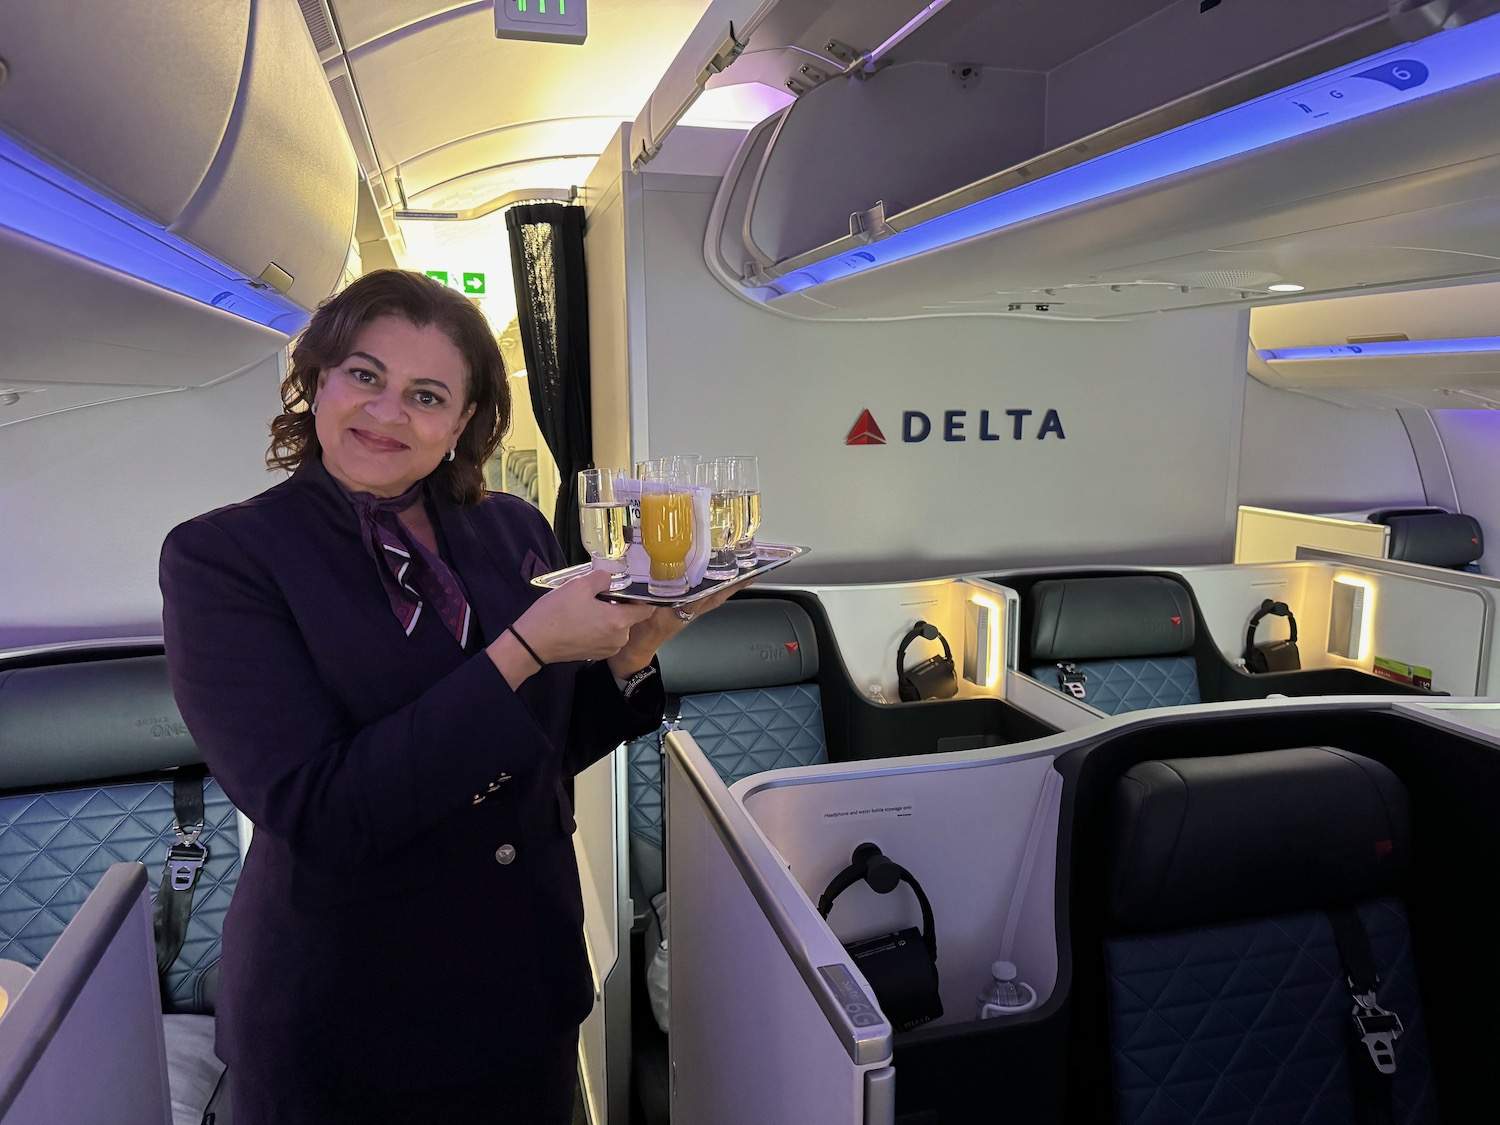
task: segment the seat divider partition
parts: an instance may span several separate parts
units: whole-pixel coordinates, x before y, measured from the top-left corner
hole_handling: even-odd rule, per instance
[[[719,1125],[758,1125],[770,1121],[816,1121],[823,1125],[893,1125],[892,1030],[846,951],[824,924],[779,857],[685,730],[666,736],[664,771],[668,815],[666,865],[673,899],[669,918],[672,1117],[684,1121],[712,1121]]]

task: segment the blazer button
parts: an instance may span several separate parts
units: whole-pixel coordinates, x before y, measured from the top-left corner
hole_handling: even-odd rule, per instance
[[[502,865],[508,865],[512,863],[516,857],[516,851],[515,847],[509,844],[504,844],[497,849],[495,853],[496,862]]]

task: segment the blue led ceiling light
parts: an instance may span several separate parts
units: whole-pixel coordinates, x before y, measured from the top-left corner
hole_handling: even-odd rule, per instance
[[[1146,139],[910,227],[854,252],[843,252],[767,283],[777,295],[785,295],[988,233],[1031,219],[1441,92],[1500,74],[1500,19],[1497,15],[1382,53]]]
[[[1500,352],[1500,337],[1476,337],[1422,340],[1388,341],[1353,344],[1267,349],[1258,349],[1257,353],[1263,361],[1325,360],[1334,358],[1406,356],[1445,354]]]
[[[0,132],[0,226],[201,303],[291,335],[305,324],[310,315],[274,290],[263,289],[185,241],[44,162]]]

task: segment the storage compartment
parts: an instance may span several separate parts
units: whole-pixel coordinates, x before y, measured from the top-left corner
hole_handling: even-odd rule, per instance
[[[827,319],[980,314],[1099,320],[1184,307],[1282,299],[1274,285],[1315,292],[1483,274],[1500,264],[1499,142],[1485,123],[1500,111],[1500,28],[1488,3],[1464,7],[1442,32],[1377,0],[1311,5],[1282,0],[1245,5],[1192,2],[1070,6],[1066,27],[1053,10],[1016,2],[981,5],[954,0],[865,68],[846,41],[866,50],[900,27],[887,10],[862,16],[841,2],[800,17],[779,7],[750,36],[750,53],[793,45],[805,53],[792,87],[803,89],[759,157],[751,152],[724,181],[716,216],[742,226],[709,230],[709,266],[740,293],[796,317]],[[723,247],[732,232],[744,253]]]

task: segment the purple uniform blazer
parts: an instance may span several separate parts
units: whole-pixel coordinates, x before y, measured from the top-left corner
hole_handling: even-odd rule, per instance
[[[256,826],[225,924],[218,999],[218,1049],[240,1081],[299,1087],[407,1088],[483,1075],[495,1052],[575,1027],[591,1007],[592,992],[581,934],[582,904],[563,779],[659,723],[663,700],[657,677],[627,703],[604,663],[549,665],[513,692],[484,652],[466,656],[435,613],[423,614],[410,638],[395,619],[350,504],[318,461],[251,500],[189,520],[168,534],[161,559],[166,651],[175,697],[203,756],[233,802]],[[495,494],[474,509],[432,504],[447,558],[468,593],[483,639],[492,639],[542,593],[528,579],[566,563],[545,519],[519,498]]]

